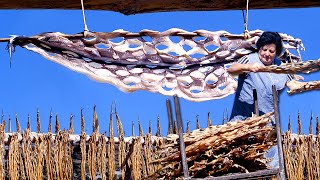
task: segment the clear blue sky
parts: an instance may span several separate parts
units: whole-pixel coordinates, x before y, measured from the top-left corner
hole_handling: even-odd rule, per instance
[[[107,131],[108,125],[110,108],[113,101],[116,101],[117,109],[122,121],[126,135],[131,135],[131,121],[137,122],[139,116],[145,133],[148,129],[150,119],[155,134],[157,116],[159,115],[161,120],[162,134],[166,134],[167,128],[167,118],[165,102],[167,98],[174,99],[162,95],[143,91],[139,91],[132,93],[125,93],[110,85],[96,82],[82,75],[47,60],[39,55],[22,48],[18,47],[13,55],[12,67],[9,66],[9,54],[5,49],[7,43],[0,43],[0,111],[4,110],[6,120],[10,114],[13,118],[16,112],[19,116],[22,127],[26,127],[27,115],[30,114],[32,122],[32,129],[36,129],[36,112],[39,107],[41,115],[42,131],[47,131],[49,113],[51,108],[54,115],[58,112],[61,128],[68,128],[70,113],[74,114],[76,134],[80,132],[80,107],[84,109],[86,120],[86,130],[91,133],[92,108],[96,104],[99,118],[101,131]],[[225,30],[231,33],[243,33],[243,27],[242,11],[185,12],[151,13],[126,16],[116,12],[98,11],[86,11],[88,28],[92,31],[110,32],[119,29],[135,32],[145,29],[164,31],[171,28],[179,28],[191,31],[201,29],[213,31]],[[306,50],[302,55],[304,60],[320,58],[320,37],[318,33],[320,28],[319,20],[320,14],[320,8],[302,9],[254,10],[249,10],[249,30],[257,29],[282,32],[303,40]],[[1,27],[0,32],[1,39],[13,35],[23,35],[30,36],[45,32],[53,32],[57,31],[71,34],[84,31],[81,11],[51,10],[0,10]],[[292,96],[288,96],[285,91],[281,94],[280,101],[282,128],[286,131],[288,118],[290,115],[293,122],[294,130],[296,131],[297,112],[300,111],[303,122],[303,131],[308,132],[310,114],[312,111],[315,116],[320,114],[320,109],[319,105],[320,95],[319,91],[314,91]],[[207,113],[211,111],[211,118],[215,124],[221,124],[223,111],[228,107],[229,115],[232,106],[234,95],[230,95],[226,98],[197,103],[180,99],[183,120],[186,127],[186,120],[191,120],[191,129],[195,128],[196,115],[198,114],[202,128],[206,125]],[[320,72],[304,75],[306,81],[320,80]]]

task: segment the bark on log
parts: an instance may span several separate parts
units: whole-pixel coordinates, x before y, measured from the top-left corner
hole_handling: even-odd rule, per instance
[[[85,9],[92,10],[103,10],[114,11],[122,13],[126,15],[142,13],[160,12],[169,11],[198,11],[221,10],[236,10],[245,9],[246,5],[246,0],[220,1],[212,1],[202,0],[198,1],[192,0],[126,0],[128,1],[120,0],[106,0],[102,1],[92,0],[88,0],[84,2],[85,6]],[[81,9],[81,4],[79,0],[54,0],[56,1],[48,0],[0,0],[0,9]],[[257,0],[255,1],[250,1],[250,9],[263,9],[286,8],[320,7],[320,1],[308,0],[293,0],[289,1],[285,0],[271,0],[269,1]]]

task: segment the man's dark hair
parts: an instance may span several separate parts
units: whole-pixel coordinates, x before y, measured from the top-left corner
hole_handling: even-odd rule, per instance
[[[281,54],[283,46],[282,43],[282,39],[278,32],[273,32],[265,31],[267,32],[263,32],[263,33],[258,40],[256,44],[257,49],[259,50],[264,46],[270,44],[275,44],[276,46],[276,55],[279,56]]]

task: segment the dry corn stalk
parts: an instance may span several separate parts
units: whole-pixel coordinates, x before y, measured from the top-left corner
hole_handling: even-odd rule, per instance
[[[54,168],[52,163],[54,163],[56,162],[52,160],[52,150],[53,140],[52,135],[49,131],[49,133],[45,135],[46,146],[45,161],[45,165],[47,174],[47,178],[50,179],[54,179],[54,177],[56,177],[54,173]]]
[[[139,142],[140,138],[139,137],[135,139],[134,138],[131,145],[132,151],[132,153],[130,155],[130,164],[131,176],[133,180],[136,180],[141,179],[141,169],[140,156],[141,150],[139,144],[141,143]]]
[[[68,180],[72,180],[73,178],[73,168],[72,153],[72,149],[71,145],[69,141],[69,134],[65,131],[64,130],[61,134],[61,136],[63,137],[59,138],[59,151],[61,152],[62,164],[62,179]]]
[[[86,153],[86,133],[83,131],[82,131],[80,140],[81,156],[81,180],[86,180],[86,156],[87,158]],[[83,124],[85,123],[80,123]],[[81,119],[83,119],[82,117]]]
[[[9,138],[11,138],[10,140],[8,156],[8,175],[9,179],[10,179],[14,180],[19,179],[19,166],[20,158],[19,160],[20,155],[20,151],[19,144],[20,144],[18,140],[18,133],[14,134]]]
[[[37,155],[32,152],[30,136],[30,133],[28,129],[23,133],[22,149],[22,153],[24,158],[25,171],[26,176],[31,179],[35,179],[36,174],[34,170],[35,170],[34,165],[34,157],[32,157]]]
[[[88,158],[88,160],[89,174],[92,180],[96,178],[96,169],[97,171],[96,165],[97,161],[96,160],[97,151],[96,147],[97,137],[97,133],[95,130],[92,134],[91,138],[89,140]]]
[[[113,180],[115,175],[115,150],[114,137],[113,122],[112,113],[110,113],[109,130],[109,135],[108,150],[107,154],[108,156],[108,178],[109,180]]]
[[[125,174],[126,164],[125,162],[126,152],[125,150],[126,146],[124,139],[124,134],[121,121],[119,116],[117,112],[116,115],[117,128],[119,140],[118,151],[118,160],[119,168],[121,172],[121,174],[122,180],[126,179],[125,178]]]
[[[44,175],[43,171],[44,165],[45,149],[45,143],[44,138],[43,136],[39,136],[39,138],[35,138],[35,144],[34,142],[35,148],[36,160],[35,166],[36,172],[36,178],[37,180],[44,179]]]
[[[106,177],[107,171],[107,162],[106,164],[107,158],[107,144],[105,136],[101,135],[99,135],[97,147],[97,158],[98,170],[102,180],[106,180],[108,178]]]
[[[4,180],[5,178],[5,161],[4,161],[5,147],[4,141],[5,135],[5,123],[2,123],[6,121],[3,121],[0,125],[0,180]]]

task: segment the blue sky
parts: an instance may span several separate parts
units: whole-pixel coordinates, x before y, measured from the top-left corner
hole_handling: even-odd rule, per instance
[[[70,113],[74,115],[76,133],[80,132],[80,107],[84,110],[86,121],[86,131],[91,132],[91,125],[93,105],[96,104],[100,125],[101,132],[108,130],[109,114],[112,102],[116,101],[117,109],[123,124],[126,135],[130,135],[132,120],[137,124],[138,117],[142,123],[144,132],[148,131],[149,121],[152,121],[153,132],[155,133],[157,116],[161,119],[162,134],[166,134],[167,128],[167,118],[165,102],[167,98],[172,100],[174,98],[144,91],[139,91],[132,93],[125,93],[108,84],[99,83],[59,65],[49,61],[37,54],[18,47],[13,55],[12,67],[9,66],[9,54],[5,48],[7,43],[0,43],[0,111],[4,110],[6,120],[10,114],[12,118],[17,112],[22,127],[25,128],[28,114],[30,114],[32,122],[32,129],[36,129],[36,110],[40,109],[42,131],[47,131],[49,113],[51,108],[54,115],[58,113],[61,127],[68,128]],[[116,12],[100,11],[86,11],[88,28],[92,31],[110,32],[119,29],[135,32],[145,29],[164,31],[171,28],[180,28],[189,31],[203,29],[212,31],[225,30],[231,33],[242,33],[244,28],[241,11],[184,12],[150,13],[126,16]],[[320,59],[319,44],[320,38],[318,34],[320,27],[318,20],[320,13],[320,8],[300,9],[254,10],[249,10],[249,31],[258,29],[285,33],[302,40],[306,49],[302,54],[304,60]],[[45,32],[59,32],[72,34],[84,31],[81,11],[75,10],[0,10],[1,27],[0,32],[0,37],[5,38],[11,35],[23,35],[30,36]],[[296,132],[297,111],[300,111],[303,122],[303,131],[308,132],[311,111],[316,116],[320,114],[319,104],[320,96],[319,90],[291,96],[286,95],[286,90],[280,95],[280,105],[282,128],[286,130],[289,115]],[[188,119],[191,123],[191,129],[195,128],[196,115],[198,115],[202,127],[206,126],[207,113],[211,111],[211,118],[214,124],[221,124],[223,112],[226,108],[231,112],[234,94],[222,99],[200,102],[192,102],[180,99],[184,127]],[[306,81],[319,80],[320,72],[304,75]],[[138,129],[136,125],[136,134]]]

